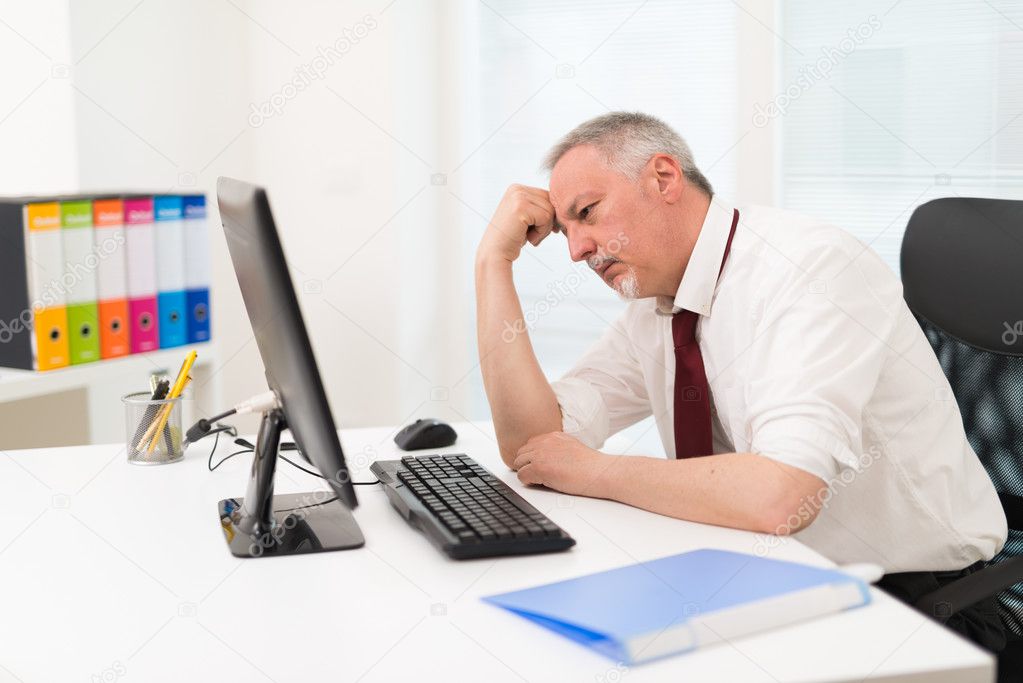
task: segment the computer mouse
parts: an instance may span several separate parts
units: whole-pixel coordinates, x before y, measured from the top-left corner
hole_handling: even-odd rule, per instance
[[[442,448],[452,445],[457,440],[457,434],[453,428],[444,422],[434,419],[429,418],[417,420],[400,430],[394,437],[394,441],[401,449],[406,451],[433,448]]]

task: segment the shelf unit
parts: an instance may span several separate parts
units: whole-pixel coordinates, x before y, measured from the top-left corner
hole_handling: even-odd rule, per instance
[[[186,399],[183,406],[185,421],[191,421],[201,414],[211,414],[221,405],[218,356],[215,342],[206,342],[48,371],[40,372],[0,368],[0,449],[11,447],[6,433],[13,428],[18,402],[83,389],[84,403],[81,407],[88,415],[87,443],[109,443],[124,440],[124,411],[120,399],[124,394],[147,389],[149,376],[155,373],[166,374],[172,378],[176,375],[187,352],[194,348],[199,355],[191,373],[193,380],[185,393]],[[41,433],[37,446],[52,445]],[[25,441],[22,435],[17,442],[23,446]]]

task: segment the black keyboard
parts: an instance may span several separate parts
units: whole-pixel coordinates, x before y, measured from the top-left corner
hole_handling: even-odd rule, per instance
[[[370,468],[381,481],[392,504],[408,522],[421,531],[444,552],[454,559],[550,552],[567,549],[575,544],[575,540],[500,480],[467,455],[406,456],[399,461],[377,461]]]

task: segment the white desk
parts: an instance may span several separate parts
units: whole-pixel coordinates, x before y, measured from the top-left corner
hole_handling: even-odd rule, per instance
[[[485,680],[490,681],[819,681],[845,680],[992,681],[993,661],[986,653],[876,590],[871,606],[628,670],[512,614],[480,602],[480,596],[708,546],[753,553],[755,534],[678,521],[606,501],[573,498],[549,491],[525,490],[499,460],[488,425],[463,424],[458,446],[504,478],[577,539],[577,547],[562,554],[458,562],[447,560],[393,511],[379,487],[360,486],[357,518],[368,540],[365,548],[353,551],[240,561],[229,554],[215,513],[218,499],[244,494],[250,457],[238,456],[211,474],[205,469],[208,447],[194,446],[181,464],[150,468],[127,465],[121,445],[19,451],[1,456],[0,582],[5,597],[0,620],[0,680],[297,681]],[[370,460],[398,456],[386,428],[343,431],[342,438],[356,480],[367,480]],[[320,488],[319,482],[282,462],[277,469],[278,493]],[[770,556],[826,565],[826,560],[790,538]],[[222,442],[218,455],[228,454],[231,444]]]

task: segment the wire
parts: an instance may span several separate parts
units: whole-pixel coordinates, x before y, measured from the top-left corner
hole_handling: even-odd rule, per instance
[[[216,433],[215,441],[208,460],[208,468],[210,472],[215,470],[228,460],[236,456],[241,454],[254,452],[254,446],[247,440],[239,437],[234,440],[235,444],[243,446],[242,449],[231,453],[221,459],[214,466],[213,461],[213,456],[218,444],[219,438],[219,432],[230,430],[227,428],[220,428],[211,433]],[[298,464],[282,454],[278,452],[278,457],[298,469],[313,476],[326,480],[329,479],[322,475]],[[360,482],[351,481],[351,484],[356,486],[361,485],[367,486],[381,484],[380,480]]]
[[[209,455],[208,462],[208,470],[211,472],[215,470],[228,460],[238,455],[253,451],[250,449],[242,449],[229,454],[218,461],[216,465],[213,464],[213,457],[218,445],[220,432],[226,431],[230,432],[232,428],[223,427],[218,429],[214,432],[210,432],[216,434],[214,444]]]
[[[212,452],[208,463],[209,471],[213,471],[219,467],[225,462],[230,459],[238,455],[253,452],[249,450],[239,450],[231,453],[218,461],[216,465],[212,465]]]
[[[236,407],[232,409],[206,419],[207,422],[212,424],[220,420],[235,414],[237,411]]]
[[[212,463],[212,458],[215,451],[219,443],[219,437],[220,433],[218,432],[215,436],[215,440],[212,448],[210,452],[208,463],[208,467],[210,467],[210,471],[214,470],[210,466]]]
[[[288,458],[282,454],[279,454],[279,458],[290,464],[300,470],[308,474],[318,477],[322,479],[327,479],[320,474],[304,467],[296,463]]]
[[[209,434],[218,434],[222,432],[227,432],[230,436],[235,437],[237,436],[237,429],[232,425],[222,425],[218,424],[217,428],[212,430]]]

